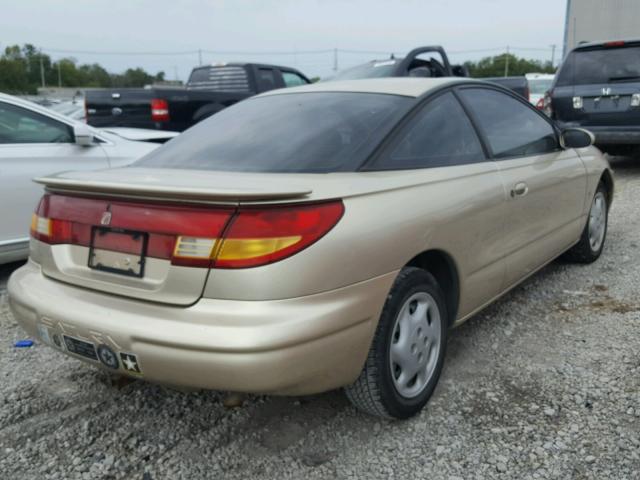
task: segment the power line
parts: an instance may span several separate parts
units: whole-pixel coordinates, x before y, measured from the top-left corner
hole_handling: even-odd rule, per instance
[[[302,54],[304,55],[313,54],[328,54],[333,52],[333,49],[326,49],[324,50],[304,50],[282,51],[256,51],[212,50],[202,50],[202,52],[210,54],[221,55],[290,55],[294,56]]]
[[[269,55],[273,56],[284,55],[288,55],[292,56],[340,53],[345,54],[386,55],[393,53],[406,51],[406,49],[372,50],[346,49],[329,49],[307,50],[277,51],[256,51],[234,50],[209,50],[205,49],[174,51],[111,51],[89,50],[78,50],[47,48],[43,48],[42,51],[53,53],[99,55],[143,56],[165,56],[202,55],[202,53],[213,55]],[[492,47],[490,48],[485,48],[465,50],[450,50],[446,53],[453,54],[457,54],[480,53],[498,51],[504,51],[504,47]],[[509,50],[549,52],[551,47],[542,48],[540,47],[522,47],[512,46]]]
[[[153,56],[157,55],[162,56],[198,55],[198,50],[188,51],[167,52],[151,51],[140,52],[122,51],[103,51],[81,50],[51,49],[49,48],[43,48],[42,51],[53,53],[79,54],[100,55],[119,55],[142,56],[148,55]]]

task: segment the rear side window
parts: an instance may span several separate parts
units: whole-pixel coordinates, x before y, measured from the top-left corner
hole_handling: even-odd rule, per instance
[[[452,93],[445,93],[430,101],[411,121],[402,134],[393,143],[388,153],[382,156],[371,166],[375,169],[398,169],[421,168],[461,165],[484,161],[485,157],[481,144],[466,114]]]
[[[322,173],[338,171],[354,171],[361,165],[415,100],[409,97],[365,93],[321,92],[315,93],[292,93],[254,97],[236,104],[197,124],[139,161],[136,166],[247,172],[297,172]]]
[[[547,79],[534,79],[528,80],[529,90],[531,94],[544,95],[551,87],[553,82],[553,78],[549,78]]]
[[[640,45],[620,48],[603,48],[591,50],[578,50],[571,52],[564,62],[558,75],[557,86],[596,84],[632,81],[640,82]]]
[[[71,127],[48,117],[17,106],[0,102],[0,144],[23,144],[46,143],[72,143],[74,139]]]
[[[480,88],[470,88],[461,90],[462,97],[472,110],[479,123],[479,127],[486,137],[495,158],[503,158],[541,154],[556,150],[558,146],[555,132],[550,123],[528,105],[504,93],[495,90]]]
[[[244,67],[238,66],[214,66],[194,69],[191,74],[188,83],[188,89],[204,89],[216,91],[237,92],[249,92],[250,90],[248,75]]]

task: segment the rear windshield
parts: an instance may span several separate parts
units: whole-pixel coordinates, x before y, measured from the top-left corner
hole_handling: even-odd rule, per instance
[[[415,99],[394,95],[362,93],[315,92],[311,93],[294,93],[252,98],[238,103],[199,123],[137,162],[135,166],[249,172],[317,172],[354,171],[363,163],[383,137],[411,105]]]
[[[240,92],[250,92],[248,76],[246,70],[240,66],[213,66],[194,69],[191,74],[187,86],[190,89],[204,89],[217,91]]]
[[[559,72],[557,86],[611,83],[631,81],[640,81],[640,45],[620,48],[609,48],[589,50],[578,50],[570,53]]]
[[[349,80],[354,79],[377,78],[392,76],[397,64],[398,60],[392,59],[389,60],[368,62],[368,63],[356,66],[339,72],[327,80]]]
[[[528,81],[529,88],[530,94],[545,94],[550,88],[552,84],[554,78],[549,78],[547,79],[532,79]]]

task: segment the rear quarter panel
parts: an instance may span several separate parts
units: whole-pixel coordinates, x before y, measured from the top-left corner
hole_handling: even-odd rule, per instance
[[[222,299],[262,300],[298,297],[335,289],[400,270],[415,256],[426,250],[437,249],[446,252],[456,263],[461,281],[461,303],[458,315],[464,315],[501,292],[504,273],[501,244],[504,226],[504,188],[493,161],[474,165],[409,171],[400,173],[372,172],[351,174],[354,181],[350,189],[348,180],[335,188],[335,196],[344,200],[345,216],[326,236],[302,252],[277,263],[257,268],[233,270],[211,269],[203,297]],[[393,189],[380,190],[379,184],[384,184],[385,175],[396,177],[389,184],[395,184]],[[368,181],[372,184],[371,190],[352,193],[362,189],[362,183]]]
[[[609,196],[609,204],[611,205],[615,192],[615,182],[613,172],[607,159],[597,147],[593,146],[576,150],[585,166],[587,178],[587,189],[584,204],[583,214],[587,215],[589,211],[593,197],[600,181],[606,172],[612,180],[612,189]]]

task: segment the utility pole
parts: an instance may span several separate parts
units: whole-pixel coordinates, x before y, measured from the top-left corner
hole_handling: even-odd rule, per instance
[[[555,58],[556,44],[552,44],[551,47],[552,51],[551,58],[551,66],[553,67],[555,63]]]
[[[338,49],[336,48],[334,48],[334,61],[333,70],[336,71],[338,70]]]
[[[506,47],[505,62],[505,66],[504,77],[507,77],[509,72],[509,46]]]
[[[202,66],[202,51],[200,48],[198,51],[199,65]]]
[[[61,70],[60,61],[57,62],[58,80],[58,87],[60,88],[62,87],[62,83]]]
[[[41,80],[42,88],[44,88],[46,87],[44,69],[43,56],[41,52],[39,56],[40,62],[40,66]]]

